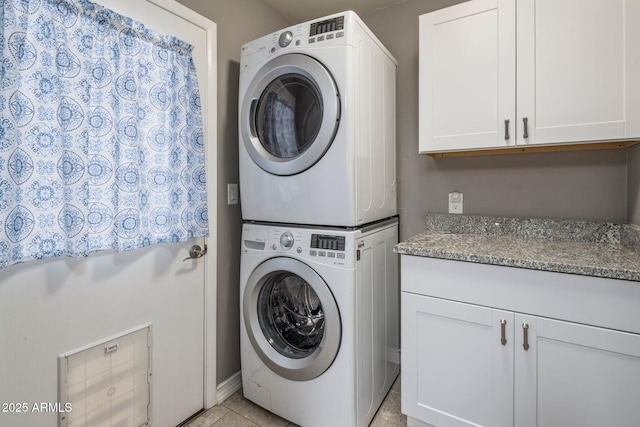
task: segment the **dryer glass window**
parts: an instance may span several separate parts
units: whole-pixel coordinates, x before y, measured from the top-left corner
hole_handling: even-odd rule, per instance
[[[319,298],[312,286],[299,276],[290,272],[277,272],[267,279],[259,293],[257,304],[258,318],[262,330],[271,346],[281,354],[287,357],[297,359],[306,357],[315,351],[320,345],[324,334],[325,318],[322,306]]]
[[[314,83],[306,77],[299,74],[285,74],[272,81],[265,89],[259,99],[254,118],[259,139],[265,150],[275,157],[285,159],[294,158],[308,149],[316,138],[322,123],[323,109],[320,91]]]

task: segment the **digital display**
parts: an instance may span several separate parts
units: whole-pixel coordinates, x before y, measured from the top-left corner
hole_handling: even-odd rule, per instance
[[[310,27],[310,36],[314,36],[333,31],[342,30],[344,29],[344,16],[340,16],[332,19],[312,23]]]
[[[345,250],[345,236],[320,235],[316,234],[312,234],[311,239],[311,248],[332,250],[341,251]]]

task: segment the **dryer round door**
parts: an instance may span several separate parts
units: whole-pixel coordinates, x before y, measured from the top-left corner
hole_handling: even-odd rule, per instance
[[[324,154],[333,142],[340,120],[340,99],[337,87],[331,74],[320,62],[309,56],[301,54],[286,54],[269,61],[256,75],[249,86],[242,102],[240,113],[240,131],[247,151],[251,158],[259,167],[272,174],[286,176],[303,172],[315,164]]]
[[[317,272],[302,262],[288,257],[276,257],[268,260],[258,266],[249,277],[243,296],[243,313],[246,331],[253,348],[264,364],[277,374],[284,378],[299,381],[309,380],[318,377],[330,367],[338,353],[341,339],[341,324],[339,311],[335,300],[328,286]]]

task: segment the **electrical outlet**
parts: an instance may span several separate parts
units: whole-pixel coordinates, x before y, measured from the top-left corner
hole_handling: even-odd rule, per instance
[[[449,213],[454,214],[463,214],[463,194],[459,192],[453,192],[449,194]]]
[[[228,205],[234,205],[238,204],[238,184],[227,184],[227,201]]]

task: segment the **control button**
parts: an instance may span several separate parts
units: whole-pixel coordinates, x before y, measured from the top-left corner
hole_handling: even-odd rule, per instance
[[[276,249],[277,251],[277,246],[278,245],[274,244],[271,246],[271,249],[275,251]]]
[[[270,51],[271,53],[275,53],[276,50],[275,47],[272,47]]]
[[[324,257],[326,256],[326,252],[324,251],[319,251],[318,254],[320,257]]]
[[[317,255],[317,251],[315,250],[310,250],[309,254],[311,255],[309,256],[315,256]]]
[[[340,259],[345,259],[345,254],[343,253],[337,253],[337,258]]]
[[[327,40],[333,39],[334,38],[334,34],[328,34],[326,37]]]
[[[296,40],[296,44],[295,42],[296,46],[300,46],[300,42],[301,44],[300,40]]]
[[[300,254],[302,253],[302,249],[301,247],[297,247],[296,251],[299,255]]]
[[[310,38],[308,42],[309,42],[309,44],[315,43],[316,39],[314,38]]]
[[[280,237],[280,243],[283,248],[289,249],[293,246],[294,242],[294,238],[292,234],[289,232],[284,232]]]
[[[336,256],[337,255],[333,252],[328,252],[327,254],[328,258],[335,258]]]
[[[293,36],[291,31],[286,31],[280,35],[278,43],[279,43],[280,47],[287,47],[293,40]]]
[[[318,36],[317,39],[318,42],[323,41],[324,41],[325,37],[326,36]]]
[[[336,38],[340,38],[344,36],[344,32],[340,32],[336,33]]]

